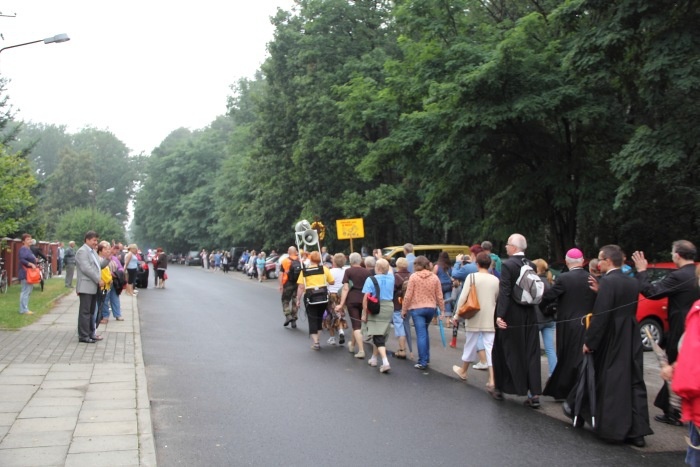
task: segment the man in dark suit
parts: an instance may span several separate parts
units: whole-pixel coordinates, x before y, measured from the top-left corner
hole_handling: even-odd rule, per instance
[[[636,276],[641,294],[648,299],[655,300],[668,297],[668,312],[669,330],[666,342],[666,348],[669,364],[673,364],[677,358],[679,341],[685,330],[686,316],[694,302],[700,298],[695,272],[695,266],[694,262],[697,252],[696,247],[690,242],[686,240],[678,240],[672,244],[672,260],[678,269],[672,272],[659,282],[651,283],[647,271],[648,264],[643,252],[637,251],[632,254],[637,272]],[[656,398],[654,405],[663,410],[664,414],[655,416],[655,420],[675,426],[682,426],[679,410],[670,407],[668,383],[664,383]]]
[[[505,248],[509,258],[502,263],[501,276],[496,309],[496,332],[492,354],[495,383],[495,388],[490,391],[495,400],[503,400],[503,392],[520,395],[529,395],[526,404],[533,408],[540,407],[539,396],[541,392],[541,365],[538,324],[534,305],[522,305],[515,300],[513,290],[523,264],[528,264],[536,271],[534,264],[526,258],[524,252],[527,247],[526,238],[520,234],[511,234]]]
[[[569,271],[559,275],[551,288],[545,291],[542,304],[543,306],[556,301],[557,311],[556,339],[557,347],[557,366],[546,384],[543,394],[559,399],[565,399],[577,382],[578,374],[578,367],[582,360],[582,349],[586,329],[581,318],[592,311],[596,296],[589,286],[589,272],[583,269],[583,254],[578,248],[572,248],[566,254],[565,261]]]
[[[96,343],[94,336],[91,322],[97,303],[97,299],[98,287],[103,287],[104,283],[101,278],[101,269],[109,263],[109,259],[100,259],[95,251],[99,239],[97,233],[93,231],[88,231],[85,235],[85,244],[79,248],[75,255],[77,271],[77,292],[79,296],[78,334],[80,342],[89,343]]]
[[[642,448],[645,444],[644,437],[654,433],[649,426],[647,392],[643,377],[643,350],[639,326],[636,320],[638,289],[637,280],[622,273],[623,253],[617,245],[606,245],[599,252],[599,269],[604,273],[597,286],[597,294],[590,326],[586,332],[583,353],[592,353],[596,380],[596,406],[593,412],[584,405],[582,413],[585,417],[595,416],[595,428],[599,437],[609,441],[628,442]],[[574,407],[576,390],[572,390],[567,400],[568,406]]]

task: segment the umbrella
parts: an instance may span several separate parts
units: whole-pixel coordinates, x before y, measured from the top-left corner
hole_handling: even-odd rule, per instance
[[[443,347],[446,348],[447,346],[444,325],[443,321],[441,317],[438,317],[438,321],[440,333],[441,338]]]
[[[596,397],[595,388],[595,373],[593,357],[591,353],[585,353],[579,368],[579,374],[575,389],[575,397],[573,425],[576,427],[580,415],[585,393],[587,392],[591,417],[591,426],[595,428]],[[592,316],[591,312],[584,317],[586,329],[588,329]]]
[[[578,381],[576,387],[576,392],[573,423],[576,427],[580,414],[585,392],[588,392],[589,405],[591,416],[591,426],[595,428],[596,395],[595,390],[595,372],[594,368],[593,357],[591,352],[583,355],[583,359],[580,365]]]
[[[668,358],[666,352],[662,349],[658,345],[651,334],[648,328],[643,328],[652,346],[652,348],[657,358],[660,368],[669,365]],[[672,389],[670,384],[665,383],[669,392],[669,405],[676,410],[680,410],[681,407],[680,398]]]
[[[412,355],[413,352],[412,347],[412,341],[410,323],[411,316],[409,312],[403,321],[403,324],[406,336],[407,346],[408,344],[409,351]]]

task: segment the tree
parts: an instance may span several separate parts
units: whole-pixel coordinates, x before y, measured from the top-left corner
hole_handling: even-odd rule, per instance
[[[31,220],[28,216],[35,204],[35,200],[32,195],[32,190],[36,185],[36,181],[32,174],[30,164],[22,157],[18,155],[8,155],[0,144],[0,237],[11,236],[18,236],[20,232]]]
[[[125,238],[124,226],[110,214],[100,211],[95,208],[74,208],[62,215],[55,228],[55,238],[76,240],[83,239],[86,232],[92,230],[98,233],[101,239],[109,241],[119,241]]]

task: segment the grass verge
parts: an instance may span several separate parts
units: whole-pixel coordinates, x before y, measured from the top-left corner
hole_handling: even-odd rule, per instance
[[[21,289],[21,284],[14,284],[9,287],[6,294],[0,294],[0,330],[15,330],[33,323],[50,310],[55,300],[75,290],[65,288],[65,280],[62,278],[53,278],[45,281],[44,291],[42,293],[40,285],[35,285],[29,300],[29,309],[34,312],[34,315],[23,315],[19,314],[19,300]]]

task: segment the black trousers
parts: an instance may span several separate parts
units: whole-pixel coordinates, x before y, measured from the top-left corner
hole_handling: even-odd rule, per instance
[[[308,319],[309,327],[309,334],[316,334],[322,330],[323,317],[326,307],[326,302],[321,304],[311,305],[306,304],[306,310]]]
[[[79,339],[89,339],[94,331],[93,317],[97,303],[97,294],[90,294],[80,293],[79,298],[78,334]]]

